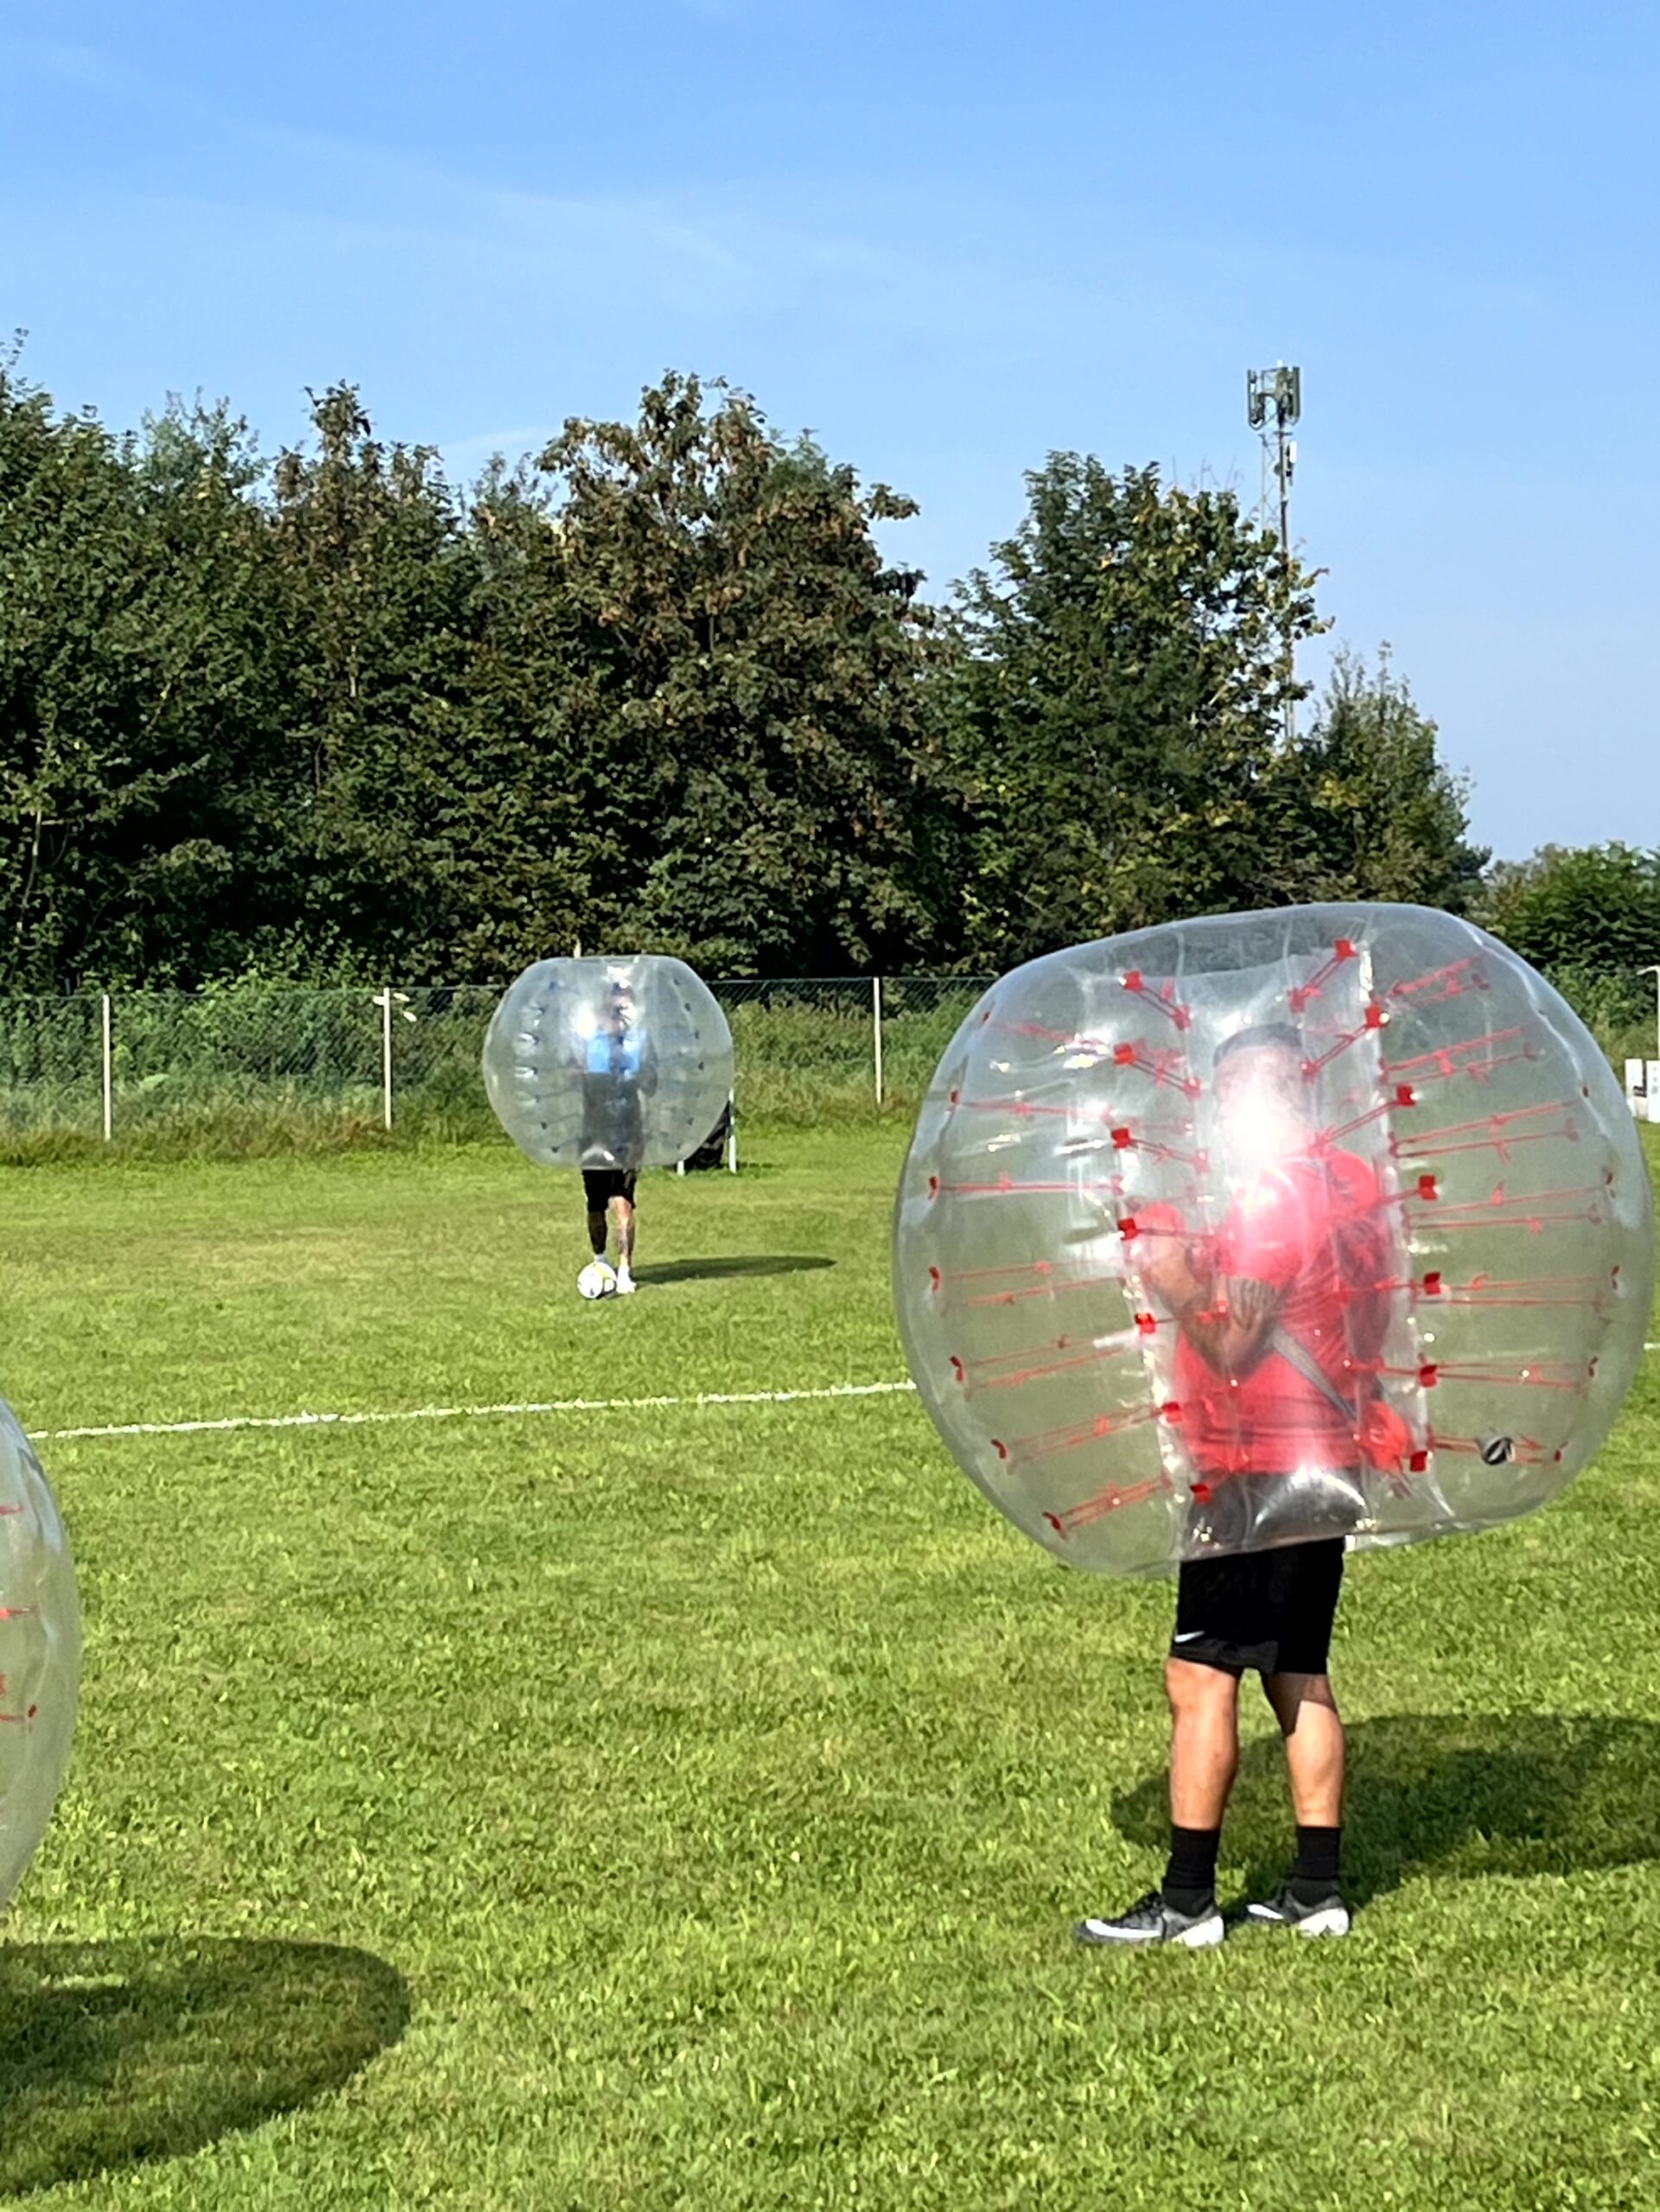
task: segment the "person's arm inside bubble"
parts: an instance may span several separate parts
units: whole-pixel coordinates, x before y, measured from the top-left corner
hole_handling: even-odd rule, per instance
[[[1140,1265],[1144,1280],[1173,1315],[1184,1337],[1217,1372],[1231,1377],[1250,1375],[1270,1349],[1269,1340],[1285,1300],[1282,1288],[1258,1278],[1243,1274],[1218,1276],[1205,1267],[1203,1245],[1173,1242],[1167,1249],[1154,1249]]]

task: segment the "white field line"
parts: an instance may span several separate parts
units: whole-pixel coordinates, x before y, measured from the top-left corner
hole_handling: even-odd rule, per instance
[[[787,1389],[604,1399],[586,1398],[452,1406],[430,1406],[390,1411],[300,1413],[270,1416],[243,1415],[173,1422],[144,1422],[29,1432],[32,1441],[57,1441],[245,1431],[395,1424],[405,1422],[735,1406],[779,1405],[813,1401],[864,1398],[914,1392],[915,1383],[904,1380]]]
[[[792,1389],[701,1393],[687,1395],[654,1395],[611,1399],[584,1398],[351,1412],[299,1413],[270,1416],[243,1415],[169,1422],[143,1422],[29,1432],[32,1441],[48,1442],[228,1432],[397,1424],[408,1422],[738,1406],[761,1406],[915,1393],[916,1384],[908,1379]],[[1645,1352],[1660,1351],[1660,1340],[1645,1344]]]

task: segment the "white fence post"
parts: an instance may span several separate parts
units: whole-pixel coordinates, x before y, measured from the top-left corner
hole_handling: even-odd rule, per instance
[[[875,1065],[875,1092],[876,1103],[879,1109],[883,1102],[882,989],[881,977],[873,977],[874,1061]]]
[[[103,1136],[105,1142],[112,1141],[112,1020],[111,995],[105,991],[101,1001]]]
[[[383,1121],[385,1128],[390,1132],[393,1125],[392,1015],[393,1008],[393,991],[389,983],[383,991],[373,995],[373,1003],[382,1010],[382,1055]]]

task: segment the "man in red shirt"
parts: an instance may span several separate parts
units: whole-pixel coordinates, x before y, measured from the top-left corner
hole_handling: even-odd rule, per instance
[[[1142,1275],[1177,1322],[1176,1392],[1193,1467],[1193,1503],[1166,1681],[1172,1714],[1172,1849],[1162,1885],[1117,1918],[1080,1922],[1078,1940],[1098,1944],[1174,1942],[1196,1948],[1223,1940],[1214,1881],[1222,1821],[1237,1769],[1238,1690],[1243,1671],[1257,1671],[1282,1732],[1298,1834],[1297,1862],[1279,1897],[1249,1907],[1248,1919],[1313,1935],[1346,1933],[1350,1919],[1338,1885],[1345,1739],[1328,1674],[1328,1649],[1343,1571],[1344,1535],[1364,1513],[1359,1433],[1388,1312],[1378,1179],[1358,1157],[1317,1144],[1300,1035],[1289,1024],[1241,1030],[1217,1052],[1214,1076],[1219,1154],[1226,1155],[1233,1202],[1215,1237],[1154,1236]]]

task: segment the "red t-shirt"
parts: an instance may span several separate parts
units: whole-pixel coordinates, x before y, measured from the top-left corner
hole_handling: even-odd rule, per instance
[[[1362,1159],[1336,1151],[1323,1160],[1297,1159],[1263,1171],[1238,1193],[1213,1244],[1215,1278],[1248,1278],[1264,1282],[1283,1294],[1276,1326],[1310,1355],[1346,1402],[1364,1404],[1372,1393],[1368,1367],[1379,1352],[1387,1320],[1387,1241],[1380,1213],[1378,1178]],[[1201,1473],[1284,1473],[1302,1466],[1341,1467],[1357,1465],[1356,1421],[1345,1416],[1277,1351],[1268,1350],[1250,1374],[1235,1379],[1219,1373],[1184,1336],[1178,1339],[1174,1376],[1184,1440]]]

